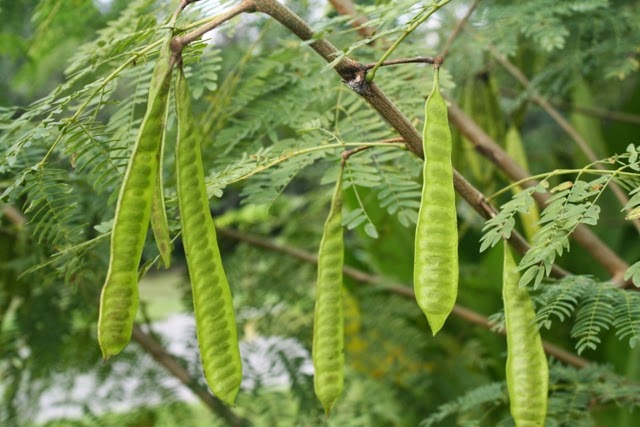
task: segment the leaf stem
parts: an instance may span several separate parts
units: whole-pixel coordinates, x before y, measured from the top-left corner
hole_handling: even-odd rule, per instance
[[[174,38],[172,46],[174,53],[180,53],[185,46],[198,39],[208,32],[216,28],[220,25],[242,13],[255,11],[255,7],[252,0],[245,0],[236,6],[222,13],[211,18],[203,25],[195,30],[183,35]]]
[[[640,173],[628,172],[623,171],[624,167],[614,170],[592,169],[588,168],[595,163],[592,163],[585,168],[575,169],[557,169],[550,172],[529,176],[518,181],[512,183],[489,196],[487,196],[487,200],[491,201],[512,189],[519,186],[524,183],[531,181],[535,181],[540,179],[545,180],[553,176],[580,173],[584,173],[598,175],[606,175],[610,174],[613,176],[626,175],[640,177]]]
[[[391,54],[404,40],[407,37],[420,25],[434,13],[452,0],[442,0],[444,1],[428,6],[433,8],[411,24],[399,38],[390,46],[367,75],[366,80],[369,84],[374,80],[375,74],[385,61]]]
[[[299,150],[288,154],[282,154],[276,159],[264,165],[260,166],[245,174],[227,183],[227,185],[244,180],[256,174],[297,156],[306,154],[317,151],[328,150],[342,148],[346,146],[365,147],[369,148],[377,146],[386,146],[384,147],[392,146],[401,149],[406,149],[406,145],[401,143],[377,142],[364,143],[358,142],[354,142],[352,143],[340,143],[321,145]]]

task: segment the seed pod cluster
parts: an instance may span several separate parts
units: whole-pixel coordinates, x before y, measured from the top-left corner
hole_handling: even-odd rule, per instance
[[[104,360],[118,353],[129,343],[138,306],[138,268],[148,228],[159,166],[159,158],[164,131],[168,98],[171,82],[170,47],[171,33],[164,41],[159,58],[152,77],[147,108],[131,155],[118,198],[111,237],[111,253],[107,276],[101,294],[98,328],[98,337]]]
[[[102,291],[98,327],[98,339],[105,359],[119,353],[130,341],[138,304],[138,268],[150,220],[163,263],[168,267],[171,257],[171,244],[164,203],[162,183],[162,161],[166,118],[173,65],[169,35],[165,40],[151,80],[148,104],[119,195],[111,238],[111,256],[106,280]],[[190,92],[181,66],[175,87],[178,140],[176,146],[177,186],[184,245],[192,286],[197,335],[206,379],[215,396],[232,405],[241,384],[242,370],[235,319],[230,288],[223,268],[214,226],[210,213],[205,183],[199,137],[192,115]]]

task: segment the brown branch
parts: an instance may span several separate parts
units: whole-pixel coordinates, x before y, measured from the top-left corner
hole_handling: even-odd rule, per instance
[[[497,166],[513,181],[518,181],[528,178],[529,174],[516,163],[506,152],[454,103],[449,102],[449,118],[452,124],[473,144],[475,149]],[[615,283],[622,284],[624,273],[629,265],[605,244],[589,229],[583,225],[579,225],[575,230],[572,236],[591,256],[607,270]],[[533,196],[540,206],[544,206],[548,198],[547,193],[534,193]],[[537,180],[528,180],[521,185],[526,187],[537,185]]]
[[[591,107],[586,107],[559,100],[548,99],[548,101],[553,105],[559,108],[568,109],[580,114],[600,119],[620,122],[640,125],[640,115],[617,111],[612,111],[604,109]],[[520,91],[514,89],[502,87],[500,90],[500,94],[510,97],[519,97]],[[534,99],[530,100],[535,103]]]
[[[252,235],[230,229],[217,227],[217,232],[221,235],[272,251],[284,254],[312,264],[317,264],[318,260],[316,255],[300,249],[280,244]],[[415,294],[411,287],[399,284],[387,285],[388,281],[382,277],[371,275],[361,270],[348,266],[343,266],[343,274],[358,282],[371,285],[377,285],[389,292],[406,298],[415,299]],[[546,353],[565,363],[580,368],[586,367],[590,362],[567,351],[553,344],[543,341],[543,346]],[[453,315],[465,321],[479,326],[485,329],[495,332],[495,325],[484,316],[463,306],[456,304],[452,312]],[[497,332],[503,335],[507,334],[503,330]]]
[[[375,83],[366,81],[364,65],[343,56],[334,68],[346,84],[362,97],[400,134],[406,143],[409,150],[419,157],[424,159],[422,145],[422,136],[401,111],[386,96]],[[257,10],[271,16],[304,41],[312,40],[314,33],[307,23],[283,5],[274,0],[253,0]],[[486,201],[485,197],[458,172],[454,170],[454,186],[457,192],[485,219],[490,219],[496,215],[495,209]],[[333,61],[338,53],[337,49],[323,37],[311,42],[310,46],[327,62]],[[524,238],[518,232],[513,232],[509,242],[519,253],[525,253],[529,247]],[[565,271],[554,265],[554,276],[567,275]]]
[[[179,54],[185,46],[198,39],[208,32],[216,28],[227,21],[242,13],[254,11],[253,0],[243,0],[240,4],[214,17],[207,23],[191,32],[175,37],[172,42],[172,50],[175,54]]]
[[[512,180],[518,181],[530,175],[523,169],[471,119],[467,116],[454,104],[450,102],[449,113],[449,118],[458,129],[473,143],[476,150],[495,164]],[[572,237],[591,254],[594,259],[606,268],[615,283],[622,284],[624,273],[629,266],[622,259],[585,226],[579,225]],[[392,107],[387,107],[385,102],[377,102],[375,106],[368,97],[367,99],[374,107],[407,140],[409,149],[422,158],[422,145],[420,136],[413,126],[404,126],[406,119],[401,113],[397,114]],[[482,216],[486,219],[493,217],[496,213],[480,192],[472,186],[456,171],[454,175],[454,184],[457,192]],[[516,235],[508,242],[521,253],[525,253],[528,247],[526,242],[521,236]],[[544,206],[547,196],[536,192],[534,196],[539,205]],[[467,20],[475,8],[473,4],[465,16]],[[528,182],[525,186],[535,185],[535,182]],[[402,130],[398,128],[397,123],[403,126]],[[387,116],[387,111],[393,114]],[[464,26],[459,24],[461,30]]]
[[[422,63],[435,64],[439,61],[441,61],[441,57],[417,57],[413,58],[402,58],[390,60],[383,61],[380,65],[380,67],[387,66],[402,64],[415,63]],[[375,67],[377,63],[371,63],[363,65],[363,70],[369,70]]]
[[[531,100],[540,106],[576,144],[589,160],[591,162],[598,162],[598,157],[591,148],[586,140],[582,136],[560,113],[547,99],[542,96],[533,88],[525,75],[512,63],[503,55],[499,52],[495,46],[490,45],[489,50],[493,57],[515,78],[522,84],[530,95]],[[611,189],[623,207],[627,204],[629,199],[626,194],[617,183],[611,182]],[[640,232],[640,220],[634,219],[632,222],[636,229]],[[605,171],[605,167],[599,163],[594,163],[594,167]]]
[[[475,0],[453,30],[446,41],[442,51],[441,56],[446,57],[454,41],[460,32],[466,24],[470,17],[477,7],[479,3],[479,0]]]
[[[371,148],[376,147],[372,145],[366,145],[359,147],[353,149],[344,151],[341,156],[343,163],[347,161],[350,157],[356,154]],[[403,138],[390,138],[383,140],[379,141],[379,143],[401,143],[405,142]]]
[[[133,329],[132,338],[137,343],[173,376],[186,386],[214,413],[225,420],[230,426],[239,427],[249,426],[249,424],[247,420],[238,416],[229,408],[222,403],[219,399],[214,396],[204,387],[198,384],[188,371],[149,334],[145,333],[140,326],[136,324]]]
[[[635,114],[627,113],[616,111],[612,111],[596,108],[579,106],[566,103],[560,103],[554,102],[553,104],[571,108],[576,112],[585,115],[607,120],[630,123],[640,125],[640,116]]]
[[[362,37],[367,38],[371,38],[375,33],[375,29],[367,26],[366,25],[368,21],[366,17],[358,14],[353,3],[349,0],[329,0],[329,2],[336,10],[338,14],[351,17],[351,26],[355,28]]]
[[[14,207],[9,205],[3,205],[2,208],[2,215],[8,219],[11,223],[19,227],[23,226],[27,221],[27,219],[21,211]]]

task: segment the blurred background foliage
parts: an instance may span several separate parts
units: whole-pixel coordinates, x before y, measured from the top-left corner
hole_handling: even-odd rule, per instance
[[[307,365],[311,343],[315,266],[283,252],[251,244],[251,236],[316,253],[343,142],[374,142],[397,136],[387,124],[329,70],[318,56],[276,23],[256,14],[234,20],[184,53],[203,140],[212,212],[218,226],[244,233],[218,235],[225,265],[232,287],[247,374],[254,369],[231,411],[236,421],[258,426],[480,426],[511,425],[504,379],[505,338],[452,316],[439,336],[432,338],[423,315],[412,300],[388,290],[391,284],[411,285],[414,226],[420,194],[421,161],[408,153],[392,147],[369,149],[350,159],[345,176],[346,264],[381,279],[369,286],[347,277],[345,283],[347,386],[330,419],[324,419]],[[144,109],[154,50],[117,69],[158,37],[155,31],[176,5],[174,1],[0,0],[0,204],[0,424],[10,426],[194,426],[234,424],[215,409],[177,391],[178,382],[154,360],[148,349],[133,342],[117,359],[103,365],[96,341],[97,304],[108,261],[108,239],[118,186]],[[638,144],[640,100],[640,5],[633,0],[525,1],[483,0],[452,43],[443,71],[443,88],[469,116],[534,174],[582,167],[590,161],[531,98],[533,91],[556,105],[600,159],[624,152],[629,144]],[[581,354],[593,363],[581,370],[553,361],[548,426],[634,425],[640,380],[639,351],[603,329],[598,347]],[[171,340],[172,320],[192,310],[186,265],[178,236],[172,269],[167,273],[152,266],[157,254],[150,238],[142,259],[149,271],[142,282],[140,323],[190,375],[193,387],[204,387],[192,324]],[[326,1],[286,2],[346,54],[363,63],[373,63],[428,1],[354,1],[375,31],[367,41]],[[460,304],[488,316],[501,310],[501,251],[479,252],[483,221],[461,200],[457,211],[460,222]],[[421,128],[424,101],[431,87],[431,68],[415,64],[380,69],[375,81],[417,127]],[[394,54],[397,58],[438,54],[472,2],[454,0],[411,35]],[[603,194],[597,235],[629,264],[640,259],[638,235],[612,194]],[[479,156],[454,128],[456,168],[487,196],[509,184],[503,173]],[[575,243],[559,262],[568,270],[606,282],[608,272]],[[178,228],[172,141],[176,126],[170,112],[165,177],[170,224],[175,236]],[[188,8],[177,28],[222,11],[235,2],[203,0]],[[570,319],[543,331],[543,338],[574,351]],[[496,52],[506,56],[531,82],[526,89],[496,59]],[[510,199],[510,193],[493,200],[496,207]],[[280,382],[272,380],[274,368],[285,375]],[[568,178],[551,177],[552,187]],[[516,226],[527,234],[526,218]]]

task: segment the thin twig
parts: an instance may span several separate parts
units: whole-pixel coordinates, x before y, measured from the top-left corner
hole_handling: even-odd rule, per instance
[[[282,253],[312,264],[317,264],[318,260],[317,256],[309,252],[293,247],[280,244],[249,234],[226,228],[216,227],[217,232],[221,235],[272,251]],[[344,275],[364,284],[375,285],[388,292],[415,300],[415,294],[411,287],[399,284],[388,285],[388,280],[380,276],[375,276],[350,266],[343,266]],[[493,332],[496,325],[491,322],[484,316],[457,303],[452,311],[453,315],[465,321],[482,327]],[[590,362],[571,353],[553,344],[544,341],[543,346],[546,353],[570,365],[580,368],[588,366]],[[505,331],[499,331],[500,334],[505,335]]]
[[[544,110],[576,144],[579,148],[591,162],[596,162],[598,157],[591,148],[588,143],[582,136],[560,113],[551,103],[532,87],[526,76],[512,63],[503,55],[501,54],[495,46],[489,44],[489,50],[493,57],[514,77],[522,84],[530,95],[530,98]],[[629,200],[626,194],[615,181],[611,186],[612,191],[623,206],[626,206]],[[640,220],[635,220],[630,221],[640,233]],[[596,164],[596,168],[603,168],[603,166]]]
[[[432,9],[427,13],[419,19],[412,23],[403,33],[387,50],[381,57],[377,63],[372,69],[370,73],[366,75],[367,82],[371,83],[374,79],[376,71],[385,61],[391,54],[404,40],[407,37],[420,25],[427,19],[442,7],[452,0],[443,0],[439,3],[431,5]]]
[[[574,105],[567,103],[563,103],[553,102],[553,104],[573,109],[575,112],[586,115],[598,118],[603,119],[640,125],[640,116],[635,114],[613,111],[590,107],[586,107]]]
[[[371,38],[375,33],[375,29],[367,26],[367,18],[358,14],[353,3],[349,0],[329,0],[329,2],[336,10],[338,14],[345,16],[349,16],[352,18],[351,23],[352,27],[354,27],[363,38]]]
[[[453,30],[446,41],[442,51],[441,56],[446,57],[454,41],[462,29],[466,24],[470,17],[477,7],[480,0],[475,0]]]
[[[384,61],[380,64],[376,63],[372,63],[363,65],[363,69],[367,70],[373,69],[377,64],[380,67],[402,64],[415,63],[423,63],[434,64],[438,61],[438,57],[416,57],[414,58],[402,58],[391,60]]]
[[[27,221],[27,219],[23,213],[19,210],[13,206],[9,205],[3,205],[1,209],[2,211],[2,215],[8,219],[11,223],[19,227],[23,226]]]
[[[568,109],[580,114],[600,119],[613,121],[640,125],[640,115],[618,111],[612,111],[599,108],[582,106],[559,100],[547,99],[551,104],[559,108]],[[501,87],[499,92],[503,95],[511,97],[516,97],[520,95],[520,91],[514,89]],[[530,100],[535,103],[534,99]]]
[[[174,38],[172,45],[172,49],[175,53],[179,53],[187,45],[198,39],[208,32],[238,15],[245,12],[250,12],[254,11],[253,0],[243,0],[240,4],[214,17],[208,22],[202,26],[190,32]]]
[[[526,180],[530,175],[521,167],[505,151],[453,102],[449,100],[448,110],[450,122],[473,144],[475,149],[498,167],[513,181],[523,180],[523,187],[535,186],[538,182],[534,180]],[[620,285],[624,283],[623,276],[628,267],[625,261],[605,244],[589,229],[583,225],[579,225],[572,236],[581,246],[590,253],[594,260],[602,265],[612,277],[612,281]],[[540,206],[545,206],[549,196],[545,193],[534,192],[532,196]]]
[[[378,146],[376,145],[367,145],[365,146],[357,147],[353,149],[344,151],[341,156],[342,156],[342,162],[346,162],[351,156],[366,150]],[[398,138],[391,138],[379,141],[379,143],[403,143],[405,139],[396,137]]]

